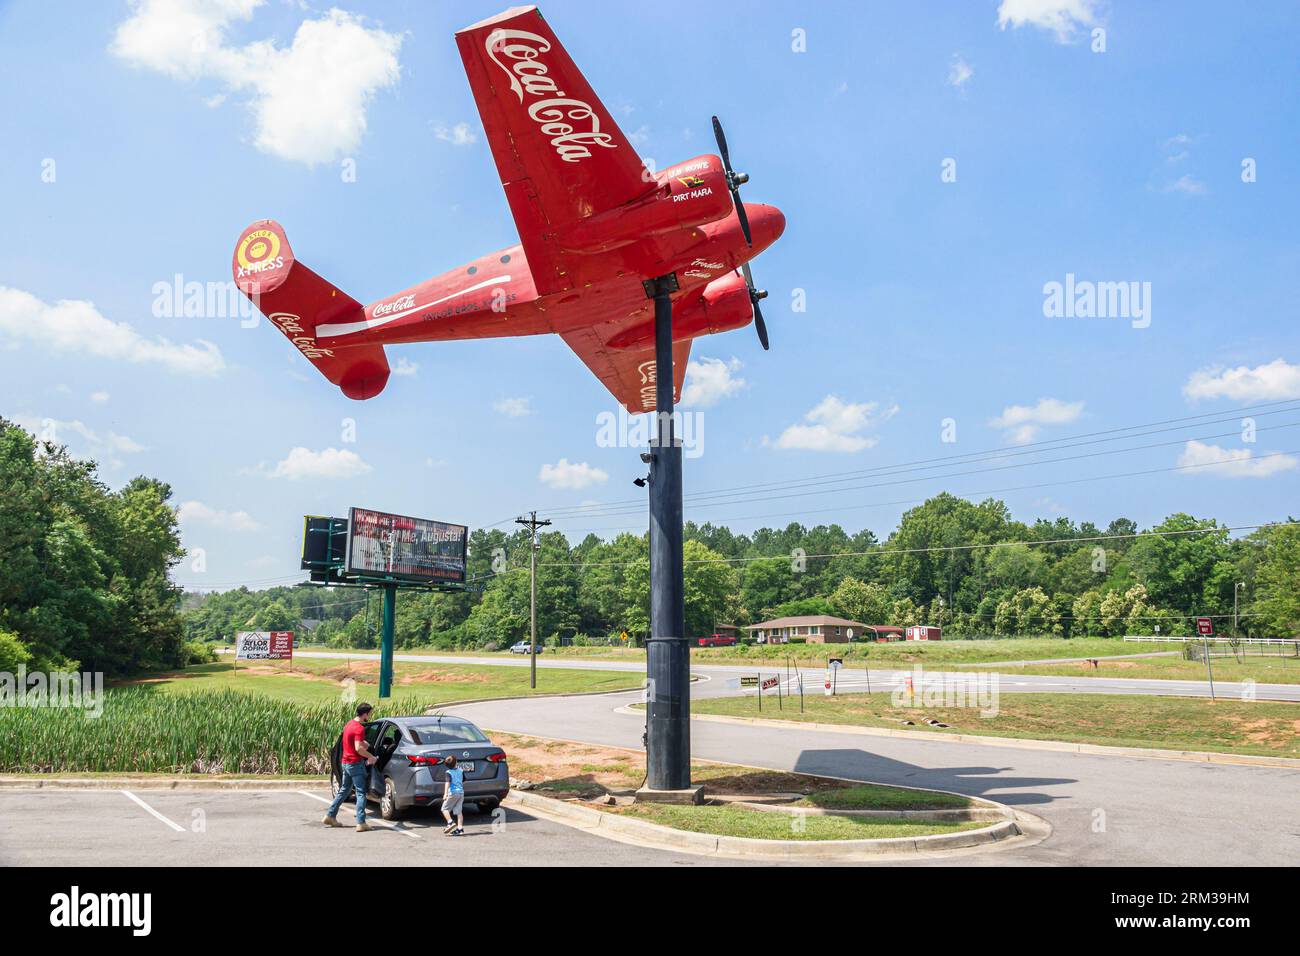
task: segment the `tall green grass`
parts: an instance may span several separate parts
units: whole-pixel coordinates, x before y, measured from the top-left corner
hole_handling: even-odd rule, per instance
[[[303,704],[229,690],[170,695],[145,687],[107,690],[102,715],[96,718],[77,708],[0,707],[0,772],[17,773],[100,772],[106,773],[321,774],[329,771],[329,752],[347,720],[353,716],[355,705],[339,702]],[[425,707],[410,701],[396,700],[376,708],[376,714],[422,713]]]

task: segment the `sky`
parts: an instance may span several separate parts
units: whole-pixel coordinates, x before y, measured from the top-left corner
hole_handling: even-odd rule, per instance
[[[695,3],[548,2],[542,13],[641,154],[659,168],[714,150],[709,115],[722,117],[747,201],[775,203],[788,219],[784,237],[753,263],[773,346],[763,353],[751,327],[696,341],[684,399],[686,517],[746,530],[798,521],[887,534],[907,508],[942,490],[979,499],[994,491],[1019,519],[1134,520],[1146,528],[1179,510],[1241,526],[1294,517],[1300,476],[1300,404],[1296,275],[1300,275],[1299,6],[1253,3],[1247,16],[1210,3],[989,0],[926,4],[758,3],[725,18]],[[366,303],[517,240],[452,33],[505,8],[496,4],[341,0],[339,8],[278,0],[148,0],[91,4],[13,0],[0,8],[0,414],[95,460],[110,487],[146,473],[172,485],[188,555],[174,576],[189,588],[261,587],[296,581],[303,514],[343,514],[354,505],[489,528],[534,508],[573,538],[646,529],[636,431],[623,435],[615,401],[556,336],[389,347],[394,376],[379,398],[349,401],[269,326],[227,303],[233,244],[249,222],[272,217],[284,225],[298,259]],[[1165,432],[1050,451],[1086,435],[1164,421]],[[938,459],[939,469],[898,472],[897,466]]]

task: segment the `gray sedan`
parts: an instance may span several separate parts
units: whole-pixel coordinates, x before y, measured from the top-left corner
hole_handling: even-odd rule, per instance
[[[370,750],[378,759],[370,768],[368,797],[379,801],[382,817],[387,820],[395,820],[412,807],[432,807],[440,804],[444,793],[446,776],[445,759],[453,754],[464,773],[465,800],[476,804],[479,812],[490,814],[509,793],[509,776],[505,753],[471,722],[457,717],[437,715],[381,718],[366,724],[366,740]],[[341,735],[331,751],[331,792],[337,794],[341,779]]]

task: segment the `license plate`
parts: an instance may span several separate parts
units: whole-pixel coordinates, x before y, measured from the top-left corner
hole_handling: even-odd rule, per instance
[[[475,768],[475,763],[471,761],[460,761],[457,766],[466,772],[473,772]]]

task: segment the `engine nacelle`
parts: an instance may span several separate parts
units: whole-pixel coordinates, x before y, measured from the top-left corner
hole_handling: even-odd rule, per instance
[[[673,341],[678,341],[740,328],[750,323],[753,318],[753,308],[744,279],[738,272],[732,272],[709,283],[699,297],[680,307],[674,307],[673,322]],[[654,319],[625,330],[612,337],[607,344],[612,348],[623,350],[641,350],[654,347],[655,341]]]
[[[716,221],[732,214],[733,206],[721,160],[717,155],[705,154],[655,174],[656,189],[644,199],[583,220],[573,227],[561,231],[557,241],[565,251],[579,253],[600,253],[657,235]]]

